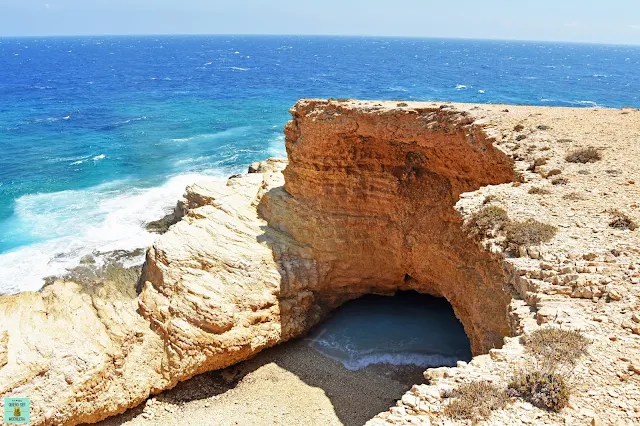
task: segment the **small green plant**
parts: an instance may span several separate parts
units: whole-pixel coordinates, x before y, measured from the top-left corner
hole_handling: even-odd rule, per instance
[[[574,151],[568,154],[565,158],[566,161],[572,163],[580,163],[584,164],[598,161],[602,159],[602,156],[598,150],[592,147],[588,147],[590,148],[585,148]]]
[[[497,386],[488,382],[477,381],[462,384],[451,393],[452,400],[446,406],[444,410],[445,415],[456,419],[479,420],[484,420],[488,419],[493,411],[504,408],[509,401],[509,397],[505,391]]]
[[[638,227],[635,221],[632,219],[625,213],[617,209],[615,209],[608,212],[612,215],[612,219],[608,226],[617,229],[634,231]]]
[[[528,192],[529,194],[540,195],[546,195],[551,194],[551,191],[548,190],[543,188],[537,187],[531,187]]]
[[[541,243],[550,241],[555,235],[557,231],[557,228],[547,224],[542,223],[534,219],[529,219],[523,222],[517,221],[510,222],[504,226],[506,237],[506,241],[511,247],[537,245]]]
[[[507,212],[503,208],[493,205],[489,205],[482,208],[471,216],[469,220],[469,225],[477,231],[478,233],[486,235],[488,231],[502,228],[509,220]]]
[[[545,327],[538,329],[526,336],[525,346],[525,350],[544,363],[549,363],[553,366],[564,363],[569,364],[574,364],[578,358],[585,354],[590,342],[579,330],[563,329],[552,327]]]
[[[401,102],[397,104],[397,107],[407,107],[408,105],[408,104],[404,102]]]
[[[538,369],[533,369],[529,371],[524,370],[515,374],[508,385],[507,394],[510,396],[515,396],[523,398],[538,407],[547,409],[553,411],[559,411],[568,404],[570,394],[570,390],[565,379],[561,374],[552,372],[544,372]]]

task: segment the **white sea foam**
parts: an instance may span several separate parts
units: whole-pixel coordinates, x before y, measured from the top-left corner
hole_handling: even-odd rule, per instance
[[[445,366],[454,366],[463,357],[452,355],[446,355],[434,353],[422,353],[409,351],[385,352],[375,349],[355,349],[353,344],[349,343],[341,347],[336,341],[323,339],[321,335],[315,338],[311,337],[307,337],[310,346],[320,353],[327,357],[342,363],[345,368],[352,371],[359,370],[375,364],[388,364],[397,366],[408,365],[413,365],[425,368]]]
[[[246,71],[250,70],[248,68],[234,67],[229,67],[229,69],[241,71]]]
[[[103,154],[99,154],[101,155],[98,155],[92,158],[93,161],[98,161],[106,158],[107,157]]]
[[[0,294],[39,290],[46,276],[63,274],[67,269],[77,266],[80,259],[87,254],[117,250],[133,250],[149,246],[157,235],[148,233],[144,228],[144,224],[162,217],[172,209],[188,184],[207,179],[224,180],[220,174],[183,174],[172,178],[160,186],[151,188],[132,187],[128,181],[116,181],[83,190],[73,190],[51,193],[26,195],[17,199],[12,224],[15,234],[28,235],[40,241],[0,255]],[[143,262],[142,257],[133,261]]]
[[[215,133],[203,133],[181,138],[173,138],[168,140],[171,142],[179,142],[179,143],[205,139],[217,139],[221,138],[237,136],[246,130],[250,129],[250,126],[241,126],[226,130]]]
[[[458,84],[460,85],[456,85],[456,90],[462,90],[467,89],[467,86],[466,85],[462,85]]]
[[[478,90],[478,93],[483,94],[485,94],[485,90]]]

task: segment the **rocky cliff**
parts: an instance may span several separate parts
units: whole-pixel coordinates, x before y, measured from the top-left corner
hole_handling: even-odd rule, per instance
[[[107,282],[92,286],[60,281],[41,292],[0,298],[0,396],[31,396],[34,424],[74,424],[96,421],[119,412],[200,372],[223,368],[306,332],[342,303],[368,293],[388,294],[407,289],[447,297],[465,328],[477,357],[468,365],[430,372],[431,385],[413,388],[395,408],[373,420],[371,424],[441,421],[444,391],[478,376],[498,383],[523,358],[520,338],[510,338],[549,322],[590,331],[593,351],[624,354],[625,381],[598,373],[597,382],[605,389],[622,384],[618,394],[632,413],[638,383],[632,349],[639,347],[630,315],[637,301],[637,232],[615,230],[601,217],[610,215],[586,199],[592,194],[610,194],[613,179],[621,180],[607,206],[634,210],[636,171],[621,158],[638,150],[631,142],[633,128],[618,129],[601,165],[578,166],[564,162],[564,154],[592,139],[590,131],[606,139],[605,129],[631,122],[629,112],[438,104],[308,100],[297,103],[285,131],[288,162],[274,159],[251,168],[254,173],[232,177],[225,185],[203,182],[190,186],[179,208],[184,216],[149,248],[138,291]],[[558,235],[547,244],[509,247],[500,233],[474,231],[472,215],[487,205],[501,206],[513,220],[537,218],[558,227]],[[527,423],[519,417],[522,408],[516,404],[501,415],[506,424]],[[603,358],[595,354],[579,374],[589,371],[589,365],[605,368]],[[582,408],[590,389],[577,394],[574,407]],[[556,418],[535,408],[540,422]],[[596,393],[603,405],[605,413],[611,407],[604,394]],[[548,188],[546,198],[531,190],[534,186]],[[616,325],[627,320],[628,333]],[[586,118],[585,126],[576,129],[577,121]]]

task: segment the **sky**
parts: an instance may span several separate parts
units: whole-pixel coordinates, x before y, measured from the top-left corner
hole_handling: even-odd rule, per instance
[[[285,34],[352,35],[475,38],[634,44],[640,45],[640,0],[455,0],[451,1],[415,0],[126,0],[0,0],[0,36],[87,35],[130,34]]]

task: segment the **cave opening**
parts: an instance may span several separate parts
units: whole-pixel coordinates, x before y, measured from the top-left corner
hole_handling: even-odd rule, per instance
[[[347,370],[358,370],[378,365],[390,365],[396,367],[419,367],[420,371],[430,367],[455,366],[458,361],[469,361],[472,357],[470,342],[461,323],[456,317],[452,307],[446,299],[412,291],[399,291],[391,296],[369,294],[349,301],[336,309],[332,317],[315,327],[307,337],[312,347],[325,356],[340,362]]]

